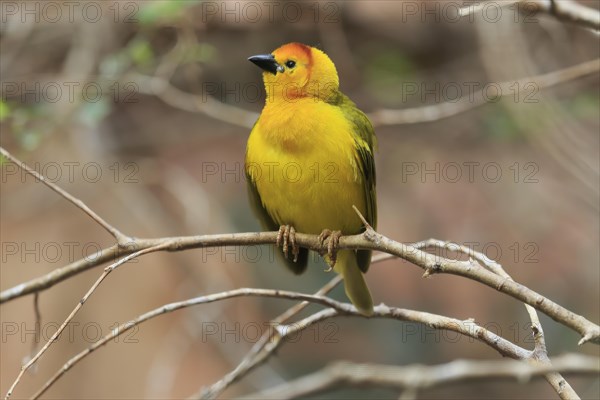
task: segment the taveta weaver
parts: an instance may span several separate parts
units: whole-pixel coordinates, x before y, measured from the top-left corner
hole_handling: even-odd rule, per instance
[[[294,236],[296,231],[309,234],[320,234],[321,244],[329,237],[329,251],[325,259],[329,266],[343,277],[347,296],[358,310],[365,315],[373,314],[373,301],[363,275],[368,270],[371,259],[371,250],[335,250],[340,236],[361,233],[365,228],[352,206],[356,207],[371,226],[376,227],[376,177],[373,151],[377,141],[372,125],[366,115],[345,95],[339,89],[339,79],[335,65],[327,55],[319,49],[298,43],[288,43],[268,54],[253,56],[247,59],[263,69],[263,79],[266,91],[266,103],[250,134],[247,144],[245,167],[250,199],[265,229],[279,230],[278,239],[282,239],[286,265],[297,275],[305,271],[308,260],[308,249],[297,247]],[[292,246],[293,259],[288,259],[288,243]]]

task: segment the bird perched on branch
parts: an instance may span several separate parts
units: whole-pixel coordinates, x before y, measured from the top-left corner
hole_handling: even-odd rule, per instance
[[[367,250],[335,250],[340,236],[361,233],[366,229],[353,209],[354,205],[372,227],[376,226],[376,202],[374,152],[376,140],[373,128],[367,116],[346,96],[339,89],[339,81],[335,65],[326,54],[319,49],[298,43],[288,43],[269,54],[252,56],[249,60],[261,68],[266,92],[266,103],[248,138],[245,165],[249,195],[265,229],[279,230],[278,245],[282,242],[287,266],[298,275],[305,270],[308,262],[308,249],[297,247],[294,236],[296,231],[309,234],[320,234],[321,244],[328,240],[328,254],[324,257],[329,266],[344,277],[346,295],[359,311],[367,316],[373,314],[373,301],[363,276],[370,264],[371,252]],[[292,248],[292,258],[288,258],[288,247]]]

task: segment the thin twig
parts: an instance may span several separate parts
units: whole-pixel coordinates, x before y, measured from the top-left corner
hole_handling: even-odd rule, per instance
[[[155,96],[170,106],[193,113],[201,113],[220,121],[239,126],[244,128],[251,129],[259,116],[257,113],[224,103],[216,99],[209,95],[197,95],[183,91],[174,86],[167,80],[161,77],[155,76],[149,76],[137,73],[132,73],[123,78],[136,82],[141,93]]]
[[[295,300],[304,300],[301,304],[310,302],[328,305],[339,303],[325,297],[321,297],[316,295],[307,295],[300,293],[263,289],[241,288],[234,290],[198,297],[183,301],[167,304],[143,314],[128,322],[121,325],[83,351],[79,353],[64,364],[44,385],[33,397],[35,399],[43,394],[63,375],[80,361],[95,350],[111,341],[113,339],[125,333],[134,327],[148,320],[180,309],[202,304],[206,304],[232,298],[247,296],[257,296],[283,298]],[[333,279],[326,287],[332,285]]]
[[[175,87],[165,78],[156,76],[146,76],[138,73],[130,75],[127,79],[136,81],[142,93],[156,96],[171,106],[190,112],[202,113],[222,121],[250,129],[258,117],[257,113],[223,103],[207,95],[201,96],[185,92]],[[455,101],[403,109],[384,109],[376,110],[368,114],[373,126],[412,124],[431,122],[454,116],[481,106],[491,101],[496,101],[497,97],[492,98],[488,93],[489,87],[473,92]],[[537,76],[522,78],[514,81],[494,83],[495,88],[499,88],[497,96],[505,96],[514,95],[514,86],[523,87],[527,84],[536,85],[536,89],[542,89],[598,72],[600,65],[600,60],[592,60],[580,64]]]
[[[328,307],[297,322],[277,327],[276,332],[265,349],[260,355],[259,363],[271,355],[286,337],[292,336],[318,322],[338,316],[349,316],[363,318],[381,318],[420,323],[436,329],[442,329],[456,332],[484,343],[498,351],[501,355],[517,359],[527,357],[531,352],[478,325],[472,320],[461,320],[419,311],[389,307],[383,304],[374,307],[374,312],[372,316],[366,317],[362,314],[351,304],[337,301],[321,295],[311,295],[295,292],[269,289],[241,288],[228,291],[198,297],[183,301],[167,304],[141,315],[115,329],[95,343],[69,360],[34,396],[35,399],[40,396],[65,373],[90,353],[136,326],[152,318],[184,308],[239,297],[250,296],[275,298],[293,300],[319,304]],[[326,286],[332,286],[333,281]]]
[[[0,304],[4,303],[17,298],[34,293],[37,293],[54,286],[54,285],[80,273],[114,260],[119,256],[130,254],[136,250],[132,245],[122,249],[116,244],[112,246],[101,250],[91,255],[60,268],[58,268],[46,274],[5,290],[0,293]]]
[[[458,10],[458,14],[460,17],[464,17],[478,13],[482,11],[491,6],[499,8],[505,8],[513,5],[519,2],[521,0],[514,0],[512,1],[504,1],[499,3],[497,2],[491,3],[493,2],[479,2],[467,5],[463,7]]]
[[[474,109],[498,98],[493,98],[487,93],[488,87],[474,93],[470,93],[455,101],[403,109],[381,109],[368,114],[374,126],[405,124],[412,124],[437,121],[446,118]],[[524,87],[529,84],[535,84],[537,89],[542,89],[598,72],[600,68],[600,59],[595,59],[567,68],[536,76],[524,78],[514,81],[494,83],[495,88],[499,88],[496,95],[501,96],[515,95],[511,87]]]
[[[223,102],[207,94],[197,95],[183,91],[171,84],[171,80],[175,72],[190,48],[194,46],[195,36],[192,34],[185,35],[178,29],[176,44],[163,58],[154,75],[150,76],[134,72],[128,74],[121,79],[125,82],[132,80],[136,82],[141,93],[155,96],[170,106],[190,112],[201,113],[220,121],[246,128],[251,129],[258,118],[258,114]],[[206,92],[211,90],[202,90]]]
[[[167,246],[167,242],[166,244],[159,245],[141,250],[127,256],[105,268],[104,272],[101,275],[77,304],[70,314],[64,321],[59,328],[46,343],[36,354],[33,358],[23,365],[17,377],[6,394],[5,399],[6,400],[10,397],[26,371],[34,365],[57,339],[69,323],[83,306],[83,305],[105,278],[114,270],[121,265],[139,256],[153,252],[158,251]]]
[[[564,22],[569,22],[596,31],[600,31],[600,13],[599,11],[572,0],[516,0],[512,1],[505,1],[500,3],[494,2],[484,2],[472,4],[459,9],[459,16],[463,17],[475,14],[486,9],[490,6],[503,8],[516,5],[521,9],[528,12],[544,12],[555,17],[557,19]]]
[[[297,314],[311,303],[308,301],[303,301],[293,306],[268,323],[269,328],[254,345],[238,365],[231,371],[210,386],[201,388],[197,394],[190,396],[190,398],[215,398],[232,384],[247,374],[265,360],[264,353],[269,353],[269,349],[274,350],[273,346],[269,346],[270,342],[273,341],[275,336],[279,334],[277,327]],[[342,279],[340,275],[337,275],[314,294],[317,296],[322,296],[326,294],[338,285]]]
[[[114,237],[119,245],[124,245],[130,241],[130,239],[116,228],[107,222],[87,206],[84,202],[68,193],[57,185],[47,179],[39,173],[22,162],[12,155],[6,150],[0,146],[0,154],[15,164],[29,174],[69,201],[88,215]]]
[[[263,354],[266,350],[269,343],[278,332],[274,327],[279,325],[290,319],[301,311],[311,303],[304,301],[293,306],[274,319],[268,324],[271,329],[265,332],[246,355],[242,361],[231,371],[211,385],[200,389],[198,393],[194,394],[189,398],[216,398],[233,383],[246,375],[264,360]],[[342,279],[340,275],[336,275],[335,277],[315,293],[315,295],[325,295],[336,286],[340,283]],[[373,264],[390,259],[395,257],[388,254],[378,254],[373,257],[371,263]]]
[[[504,270],[500,264],[480,252],[476,251],[472,248],[466,246],[434,239],[433,238],[417,243],[423,247],[435,247],[449,250],[465,254],[480,262],[480,263],[491,271],[508,280],[512,280],[512,277]],[[548,356],[543,328],[535,308],[527,304],[524,304],[532,325],[531,326],[534,342],[534,349],[528,357],[524,360],[536,365],[541,364],[551,366],[551,362]],[[545,375],[545,378],[562,399],[578,399],[579,397],[572,387],[562,376],[559,372],[553,371]]]
[[[38,347],[41,336],[41,323],[42,319],[39,304],[39,293],[35,293],[33,301],[34,313],[35,321],[34,325],[35,329],[34,339],[32,342],[31,353],[32,357],[36,352],[37,347]]]
[[[514,360],[481,361],[469,360],[457,360],[444,364],[432,366],[419,365],[395,366],[368,364],[359,364],[348,362],[336,362],[321,370],[270,389],[249,395],[243,399],[289,399],[309,397],[340,385],[360,387],[385,387],[398,390],[408,389],[415,392],[421,389],[427,389],[458,382],[489,379],[512,379],[524,384],[532,379],[555,372],[574,373],[584,375],[597,375],[600,371],[600,358],[571,353],[552,359],[552,365],[533,365]]]

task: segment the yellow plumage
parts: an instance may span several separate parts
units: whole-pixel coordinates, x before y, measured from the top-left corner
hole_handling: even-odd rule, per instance
[[[300,233],[318,234],[327,229],[347,234],[361,233],[363,226],[351,206],[355,205],[373,226],[376,221],[375,190],[375,173],[373,159],[374,133],[366,116],[345,96],[339,91],[337,73],[331,60],[320,50],[299,44],[293,43],[278,48],[272,55],[256,56],[253,61],[265,69],[264,78],[267,95],[266,104],[248,139],[246,158],[246,170],[251,195],[265,228],[276,229],[282,225],[291,225]],[[372,300],[361,271],[366,272],[370,261],[370,251],[339,250],[334,270],[344,276],[346,292],[353,304],[366,315],[372,313]],[[296,264],[287,264],[296,272],[303,272],[307,261],[306,252],[305,248]]]

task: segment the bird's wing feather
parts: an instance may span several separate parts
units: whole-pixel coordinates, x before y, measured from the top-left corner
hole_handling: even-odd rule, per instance
[[[365,195],[366,213],[365,218],[372,227],[376,229],[377,219],[376,192],[376,175],[374,159],[374,150],[377,144],[373,127],[367,116],[361,111],[356,106],[349,98],[340,93],[338,99],[336,99],[336,105],[340,107],[345,116],[352,124],[354,128],[352,134],[355,141],[356,157],[363,179],[364,191]],[[358,265],[363,272],[367,272],[371,258],[371,251],[367,250],[358,250],[357,255]]]

